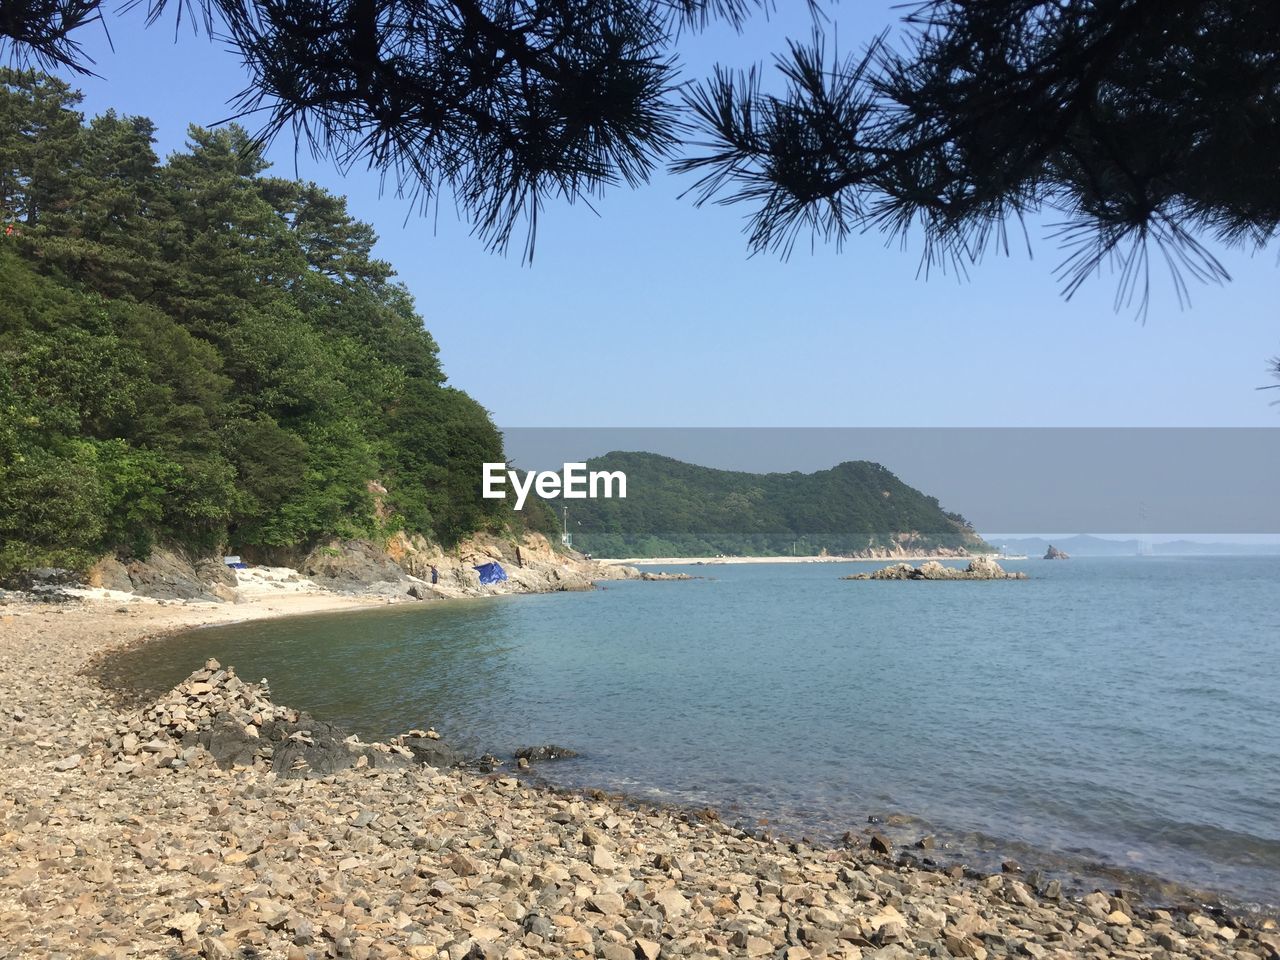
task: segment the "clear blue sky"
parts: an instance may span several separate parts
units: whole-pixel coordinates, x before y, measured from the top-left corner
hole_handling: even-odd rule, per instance
[[[1051,242],[1037,241],[1034,256],[991,257],[966,279],[917,277],[919,242],[888,250],[878,234],[856,238],[843,248],[799,252],[788,262],[746,256],[740,209],[698,209],[676,197],[689,181],[661,174],[645,189],[612,191],[596,209],[551,205],[542,218],[534,265],[486,253],[445,200],[436,219],[421,219],[408,202],[381,192],[377,175],[357,168],[345,176],[282,139],[269,152],[279,175],[297,174],[348,196],[353,214],[374,224],[381,237],[378,253],[395,265],[439,343],[450,381],[475,395],[504,426],[1280,426],[1280,407],[1270,406],[1266,359],[1280,352],[1276,254],[1222,256],[1235,280],[1225,287],[1194,287],[1192,308],[1180,311],[1162,277],[1145,323],[1112,311],[1113,280],[1103,276],[1069,303],[1060,298],[1051,272],[1059,257]],[[96,27],[81,34],[102,78],[77,78],[89,114],[108,109],[149,116],[157,123],[161,156],[181,147],[190,121],[209,126],[229,114],[228,102],[246,83],[235,54],[184,29],[175,42],[172,19],[143,32],[138,13],[110,20],[114,52]],[[808,15],[798,11],[759,21],[740,37],[723,30],[688,40],[681,49],[693,77],[717,60],[736,67],[759,61],[809,29]],[[841,46],[855,47],[895,21],[889,3],[838,5]]]

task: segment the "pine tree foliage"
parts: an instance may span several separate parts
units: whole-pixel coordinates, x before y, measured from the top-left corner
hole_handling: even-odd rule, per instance
[[[1151,260],[1167,265],[1179,297],[1186,298],[1188,280],[1221,281],[1228,277],[1205,240],[1258,249],[1275,237],[1280,221],[1280,183],[1275,162],[1280,148],[1280,5],[1258,0],[934,0],[912,10],[905,44],[882,37],[857,55],[837,58],[821,33],[778,58],[782,92],[766,91],[763,71],[723,71],[688,92],[686,102],[697,118],[700,145],[675,168],[697,175],[696,199],[750,205],[750,248],[787,253],[805,234],[837,242],[869,228],[898,238],[917,228],[926,239],[925,265],[964,268],[992,249],[1006,250],[1027,216],[1049,214],[1066,255],[1057,272],[1068,296],[1107,265],[1119,270],[1117,306],[1147,304]]]
[[[531,257],[539,213],[548,199],[591,201],[611,185],[643,183],[679,141],[678,72],[670,47],[678,34],[719,20],[739,25],[757,9],[773,7],[774,0],[251,0],[148,0],[149,23],[172,16],[193,21],[211,35],[225,36],[243,60],[251,81],[236,104],[236,118],[252,123],[264,143],[287,129],[343,167],[364,163],[391,177],[399,189],[430,205],[444,188],[491,248],[506,249],[518,224],[526,224],[524,253]],[[21,0],[0,5],[0,50],[40,65],[88,69],[84,55],[71,36],[76,29],[100,18],[99,3],[82,0]]]
[[[824,33],[826,4],[808,0],[816,32],[779,55],[776,72],[720,68],[705,82],[685,86],[676,56],[680,34],[721,21],[737,26],[775,7],[769,0],[148,0],[150,20],[188,20],[230,40],[251,75],[238,107],[261,140],[288,130],[345,166],[367,163],[428,204],[450,196],[490,246],[505,250],[522,222],[529,256],[538,219],[547,200],[590,201],[612,185],[641,183],[664,161],[693,176],[696,201],[746,205],[749,249],[788,254],[799,241],[839,243],[868,229],[898,239],[915,230],[925,239],[924,267],[965,270],[984,255],[1026,240],[1028,217],[1046,218],[1065,254],[1057,273],[1067,296],[1108,266],[1118,272],[1117,307],[1147,304],[1153,263],[1166,267],[1180,299],[1193,280],[1223,282],[1228,274],[1209,247],[1217,242],[1256,250],[1274,238],[1280,218],[1280,183],[1274,161],[1280,141],[1280,6],[1268,0],[927,0],[905,8],[905,32],[843,57]],[[75,32],[100,18],[100,0],[18,0],[0,4],[0,48],[19,60],[89,69]]]

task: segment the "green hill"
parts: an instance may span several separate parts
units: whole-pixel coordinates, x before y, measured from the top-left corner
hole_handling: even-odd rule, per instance
[[[107,552],[144,555],[159,541],[206,553],[221,548],[252,555],[285,555],[331,537],[373,537],[399,530],[449,543],[475,531],[510,526],[514,517],[506,504],[480,498],[480,463],[503,459],[501,436],[480,404],[447,384],[435,342],[389,264],[375,257],[373,229],[347,215],[345,200],[309,183],[270,176],[254,140],[241,128],[191,129],[187,146],[162,162],[154,153],[152,122],[111,112],[87,120],[76,108],[80,97],[62,81],[33,72],[0,68],[0,462],[0,575],[39,564],[78,567]]]
[[[868,461],[851,461],[807,475],[799,472],[760,474],[712,469],[649,453],[613,452],[587,462],[589,470],[621,470],[628,476],[626,499],[589,499],[569,501],[569,525],[575,548],[600,556],[629,557],[742,555],[753,556],[827,553],[837,555],[903,552],[990,551],[961,515],[943,511],[937,500],[903,483],[885,467]]]

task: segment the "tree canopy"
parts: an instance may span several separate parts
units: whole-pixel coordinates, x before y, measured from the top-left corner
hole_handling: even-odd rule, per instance
[[[1030,215],[1049,215],[1066,253],[1058,274],[1067,295],[1109,264],[1119,268],[1118,304],[1145,303],[1152,260],[1166,262],[1180,296],[1190,279],[1225,280],[1210,241],[1258,248],[1272,240],[1280,223],[1280,6],[1266,0],[930,0],[909,7],[901,35],[882,35],[851,55],[838,57],[824,32],[826,4],[812,0],[814,33],[778,53],[776,74],[725,67],[689,86],[676,57],[680,35],[719,19],[736,25],[773,7],[772,0],[203,0],[171,5],[231,40],[251,77],[238,106],[262,139],[290,129],[346,166],[364,161],[429,199],[447,187],[481,236],[494,247],[506,247],[519,223],[528,224],[527,254],[546,199],[589,200],[610,184],[642,182],[664,163],[692,176],[695,201],[746,205],[749,247],[786,254],[802,239],[837,242],[865,230],[924,236],[926,265],[965,268],[988,252],[1007,249]],[[19,58],[88,70],[76,32],[100,17],[100,0],[21,0],[0,6],[0,42]],[[170,4],[149,0],[151,20],[162,18]]]
[[[476,530],[519,524],[503,502],[480,499],[481,462],[503,460],[501,436],[480,404],[446,383],[435,342],[389,264],[373,256],[373,230],[348,215],[344,200],[312,184],[271,177],[251,136],[237,125],[214,131],[191,127],[187,147],[160,164],[153,151],[151,122],[110,112],[83,122],[77,93],[62,81],[34,72],[0,68],[0,281],[6,304],[0,315],[0,573],[41,563],[74,566],[110,550],[140,554],[162,539],[205,551],[223,545],[257,556],[284,553],[332,537],[373,536],[402,529],[448,543]]]

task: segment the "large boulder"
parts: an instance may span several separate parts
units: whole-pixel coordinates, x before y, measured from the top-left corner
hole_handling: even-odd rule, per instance
[[[437,739],[421,737],[404,737],[399,739],[402,746],[407,747],[416,762],[432,767],[441,768],[460,766],[465,762],[465,756]]]
[[[975,578],[982,579],[1000,579],[1005,577],[1006,573],[994,559],[988,556],[977,556],[967,566],[967,572]]]
[[[86,572],[84,580],[89,586],[167,600],[233,600],[237,598],[237,578],[220,558],[192,559],[182,551],[168,548],[155,548],[146,559],[135,558],[123,560],[111,555],[101,558]]]
[[[584,573],[572,570],[554,569],[547,576],[547,583],[551,591],[557,592],[572,591],[587,591],[593,589],[593,584],[590,578]]]
[[[195,562],[194,567],[197,575],[203,583],[209,586],[221,586],[235,589],[238,584],[236,573],[220,558],[205,558]]]
[[[178,600],[222,600],[212,588],[214,584],[207,581],[211,571],[210,562],[201,562],[201,569],[185,554],[179,551],[165,548],[155,548],[145,560],[133,559],[126,562],[124,566],[135,593],[157,599]]]
[[[329,589],[357,592],[377,583],[398,583],[406,579],[405,571],[381,548],[367,541],[348,540],[315,548],[305,559],[300,568],[301,573]]]
[[[345,733],[332,724],[299,714],[296,720],[266,720],[250,735],[248,727],[225,715],[213,716],[208,727],[182,735],[183,745],[198,745],[206,749],[220,767],[249,766],[269,758],[272,771],[282,779],[321,777],[355,767],[362,758],[368,767],[404,766],[411,761],[401,754],[380,751],[368,745],[349,742]]]
[[[528,762],[539,762],[552,760],[569,759],[578,757],[579,753],[571,749],[554,744],[524,747],[516,751],[515,755],[516,759]]]
[[[258,738],[249,736],[242,725],[225,716],[212,718],[207,728],[183,733],[181,740],[184,746],[199,745],[208,751],[220,768],[229,769],[235,766],[253,766],[264,743]]]
[[[620,564],[594,563],[593,580],[620,580],[641,579],[642,573],[637,567]]]
[[[953,578],[953,572],[955,568],[947,567],[936,561],[927,561],[913,574],[912,579],[940,580]]]
[[[347,741],[347,733],[329,722],[319,721],[304,714],[295,721],[280,721],[264,723],[261,729],[261,736],[272,744],[272,770],[280,778],[307,778],[328,776],[339,771],[355,767],[363,756],[367,766],[404,766],[409,760],[401,754],[381,752],[369,746]]]
[[[107,556],[99,560],[87,571],[85,579],[88,586],[123,592],[132,592],[134,587],[126,566],[113,556]]]

